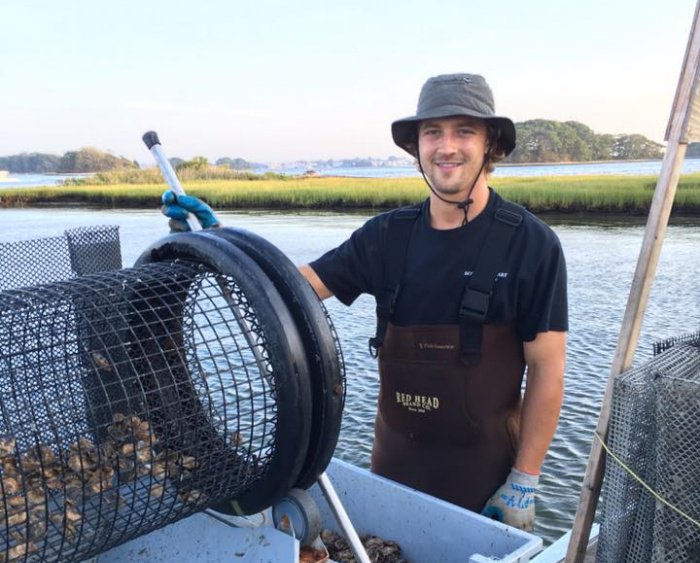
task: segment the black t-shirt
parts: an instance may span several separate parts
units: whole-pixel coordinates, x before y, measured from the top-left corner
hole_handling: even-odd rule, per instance
[[[490,189],[489,201],[484,211],[466,225],[454,229],[438,230],[431,227],[429,221],[429,199],[425,202],[413,228],[399,294],[391,321],[398,326],[441,324],[457,324],[460,304],[466,284],[474,269],[478,255],[489,230],[500,196]],[[525,212],[522,223],[516,232],[494,286],[486,319],[487,324],[515,321],[519,336],[524,341],[532,341],[539,332],[568,330],[566,271],[564,256],[558,238],[550,228],[529,212]],[[344,304],[349,305],[362,293],[376,294],[382,286],[383,266],[386,254],[388,227],[391,213],[385,213],[369,220],[341,245],[310,264],[326,286]]]

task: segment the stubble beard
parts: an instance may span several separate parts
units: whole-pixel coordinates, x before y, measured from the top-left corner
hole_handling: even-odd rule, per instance
[[[432,165],[431,173],[426,175],[431,185],[436,192],[443,196],[455,196],[461,194],[459,193],[470,189],[477,179],[478,170],[471,170],[465,175],[460,173],[458,176],[442,181],[439,176],[439,169],[437,165]],[[467,166],[467,163],[460,165]]]

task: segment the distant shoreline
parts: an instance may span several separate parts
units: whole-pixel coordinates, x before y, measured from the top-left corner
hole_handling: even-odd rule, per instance
[[[664,159],[633,159],[631,160],[605,160],[583,161],[572,161],[550,162],[524,163],[509,163],[500,162],[495,166],[500,167],[511,167],[516,166],[520,167],[529,166],[557,166],[576,165],[599,164],[633,163],[648,162],[660,162]]]
[[[298,176],[313,175],[306,173],[312,171],[321,176],[337,176],[333,174],[329,175],[323,172],[330,170],[375,169],[379,170],[406,169],[414,169],[414,165],[407,163],[399,166],[382,166],[376,165],[356,166],[307,168],[306,172],[290,173],[304,168],[304,166],[283,168],[278,167],[258,168],[238,171],[259,174],[267,172],[272,172],[284,174],[288,171],[290,176]],[[577,161],[529,162],[500,162],[495,166],[499,168],[524,167],[571,166],[609,164],[643,163],[647,162],[652,163],[661,162],[663,159],[631,159],[629,160],[599,160]],[[0,176],[45,176],[50,177],[61,176],[84,177],[88,178],[101,172],[13,172],[5,170],[0,170]],[[698,160],[700,156],[695,157],[686,157],[686,160]]]
[[[616,164],[654,162],[661,162],[663,159],[632,159],[630,160],[608,160],[574,161],[542,162],[528,162],[524,163],[500,162],[496,164],[496,168],[507,167],[530,167],[592,165],[601,164]],[[395,169],[403,169],[414,168],[415,165],[406,164],[399,166],[381,166],[371,165],[354,167],[350,166],[338,168],[350,170],[354,168],[360,169],[369,168],[388,170]],[[299,176],[314,175],[307,172],[313,172],[324,177],[324,171],[338,169],[334,167],[319,167],[317,168],[310,168],[305,172],[300,173],[295,175]],[[280,173],[284,173],[285,170],[295,170],[298,168],[269,168],[268,170]],[[305,167],[298,167],[299,170]]]

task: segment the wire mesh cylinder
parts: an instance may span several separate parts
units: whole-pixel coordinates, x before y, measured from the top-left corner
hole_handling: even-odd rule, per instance
[[[0,242],[0,290],[4,290],[64,280],[72,277],[121,268],[122,264],[118,226],[97,226],[95,227],[81,227],[67,230],[60,236],[47,237],[39,239],[8,242]]]
[[[700,562],[700,527],[690,521],[688,517],[700,522],[700,411],[700,348],[694,348],[695,354],[692,362],[695,369],[691,372],[679,372],[658,382],[658,400],[656,406],[656,415],[659,425],[656,469],[659,495],[687,516],[682,515],[664,503],[656,502],[653,523],[652,563],[663,563],[669,561],[680,563]]]
[[[122,542],[179,519],[225,498],[240,502],[242,512],[260,510],[274,501],[296,478],[309,441],[308,382],[303,382],[303,360],[296,355],[294,331],[264,282],[237,277],[210,265],[179,260],[152,264],[0,293],[0,462],[1,466],[0,549],[6,560],[81,561]]]
[[[695,563],[700,561],[700,531],[695,522],[700,521],[700,468],[697,463],[700,453],[700,334],[692,338],[683,337],[664,344],[666,351],[646,363],[623,374],[615,381],[609,437],[610,448],[626,467],[611,458],[607,460],[603,494],[601,531],[597,555],[598,563],[659,563],[671,561],[675,563]],[[639,478],[655,492],[656,497],[634,477]]]

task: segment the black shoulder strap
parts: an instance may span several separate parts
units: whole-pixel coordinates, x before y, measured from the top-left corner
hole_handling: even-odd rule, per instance
[[[460,357],[462,362],[468,365],[477,365],[481,360],[483,327],[499,268],[503,267],[505,257],[512,239],[523,220],[524,210],[521,206],[507,201],[502,201],[496,210],[488,233],[480,252],[472,275],[467,285],[461,302],[459,314],[460,336]]]
[[[400,290],[400,284],[404,270],[412,230],[416,220],[421,213],[422,204],[406,207],[395,210],[390,217],[387,234],[382,285],[378,293],[375,297],[376,301],[377,328],[375,337],[369,339],[369,349],[371,357],[376,357],[384,339],[389,321],[394,309],[395,303]]]

